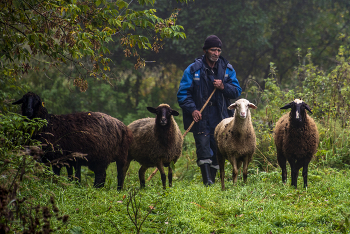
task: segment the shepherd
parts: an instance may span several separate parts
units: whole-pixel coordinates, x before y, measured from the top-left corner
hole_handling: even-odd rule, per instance
[[[239,97],[242,90],[236,77],[236,73],[233,67],[226,59],[221,56],[222,49],[222,42],[216,35],[212,35],[206,38],[203,48],[204,55],[198,58],[191,64],[185,70],[178,89],[177,96],[178,102],[183,112],[183,116],[184,128],[192,132],[195,140],[197,159],[197,165],[200,167],[204,185],[209,186],[215,183],[216,174],[219,167],[216,155],[217,148],[214,138],[214,131],[216,126],[225,118],[233,116],[232,111],[226,108],[231,104],[230,99],[235,99]],[[208,106],[201,113],[201,109],[205,104],[208,100]],[[193,127],[189,127],[194,120]],[[215,91],[214,95],[209,95]]]

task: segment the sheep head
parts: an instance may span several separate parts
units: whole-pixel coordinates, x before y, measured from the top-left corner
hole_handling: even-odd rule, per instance
[[[235,102],[236,103],[231,104],[228,108],[229,110],[236,109],[235,116],[239,115],[239,118],[243,119],[247,118],[249,112],[249,108],[255,109],[257,108],[254,104],[249,102],[248,100],[244,99],[240,99]]]
[[[43,104],[40,97],[32,92],[28,92],[20,99],[12,103],[13,105],[22,104],[21,108],[22,110],[22,115],[27,117],[30,119],[37,118],[35,117],[45,118],[47,113],[47,109],[43,107]]]
[[[293,121],[294,122],[298,125],[303,125],[303,123],[306,117],[306,113],[305,109],[312,113],[312,112],[309,106],[304,102],[300,99],[295,99],[294,101],[280,108],[281,109],[287,109],[291,108],[290,116]]]
[[[148,111],[156,114],[156,125],[157,123],[160,124],[161,126],[165,126],[167,125],[169,121],[171,116],[178,116],[179,114],[180,113],[175,110],[171,109],[169,105],[167,104],[160,104],[157,108],[151,107],[147,107]]]

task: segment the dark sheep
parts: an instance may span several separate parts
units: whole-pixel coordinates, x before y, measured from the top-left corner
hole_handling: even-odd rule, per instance
[[[319,142],[319,134],[314,120],[307,114],[306,110],[312,113],[310,108],[306,103],[299,99],[295,99],[294,101],[280,108],[283,109],[287,109],[291,108],[291,111],[280,118],[276,124],[274,132],[274,139],[277,150],[277,155],[278,163],[282,170],[282,182],[286,183],[287,178],[286,161],[289,162],[291,169],[291,185],[297,187],[297,180],[300,168],[303,167],[302,175],[304,182],[304,187],[307,188],[307,184],[308,166],[314,154],[316,153]]]
[[[111,162],[116,162],[118,174],[118,190],[122,189],[124,181],[126,170],[125,166],[127,161],[128,149],[132,141],[132,133],[121,121],[106,114],[98,112],[85,112],[63,115],[56,115],[48,114],[47,110],[42,104],[41,98],[32,92],[28,92],[19,100],[11,104],[22,104],[22,114],[30,119],[37,118],[47,119],[48,123],[41,131],[33,137],[43,143],[45,153],[42,162],[62,159],[75,152],[86,154],[86,160],[79,158],[74,161],[69,162],[70,166],[68,170],[68,175],[72,177],[72,166],[74,166],[76,178],[80,181],[81,177],[81,166],[86,166],[95,173],[94,187],[103,187],[106,179],[106,169]],[[60,169],[53,165],[53,171],[59,175]]]
[[[168,167],[168,173],[169,187],[172,187],[172,171],[171,164],[176,163],[182,152],[183,137],[179,128],[173,117],[180,114],[176,111],[172,109],[166,104],[160,104],[157,108],[147,107],[149,112],[156,114],[156,118],[145,118],[137,120],[128,125],[129,129],[132,131],[134,139],[129,149],[128,162],[128,166],[133,159],[142,165],[139,171],[139,179],[141,188],[145,187],[145,173],[148,168],[153,167],[157,167],[161,174],[162,185],[165,190],[166,186],[166,176],[164,171],[164,167]]]

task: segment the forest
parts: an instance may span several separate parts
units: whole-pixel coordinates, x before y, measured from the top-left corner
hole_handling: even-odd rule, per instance
[[[52,0],[48,1],[30,0],[8,0],[0,2],[0,51],[0,233],[297,233],[350,233],[350,227],[350,98],[350,2],[343,0],[285,0],[281,1],[263,0],[230,1],[186,0]],[[202,184],[200,170],[196,163],[196,148],[192,133],[183,138],[182,156],[173,167],[174,173],[173,187],[163,190],[159,172],[147,180],[145,189],[140,189],[138,173],[140,165],[133,160],[126,175],[123,190],[117,190],[117,167],[113,162],[108,166],[106,182],[104,188],[94,188],[94,172],[85,167],[81,169],[81,182],[69,180],[64,163],[60,177],[54,174],[47,163],[37,163],[43,145],[32,137],[48,124],[46,120],[35,118],[31,120],[21,115],[21,106],[12,104],[29,91],[39,95],[49,114],[59,115],[82,112],[101,112],[118,119],[126,125],[140,118],[156,117],[146,109],[165,103],[181,114],[174,119],[184,134],[182,112],[176,96],[184,70],[197,58],[203,55],[203,44],[206,37],[215,34],[222,40],[222,56],[230,62],[235,70],[242,90],[241,96],[258,106],[256,110],[251,110],[252,120],[256,136],[256,149],[249,167],[247,184],[240,171],[237,185],[232,184],[232,165],[226,160],[225,175],[226,191],[221,191],[219,176],[213,186],[206,187]],[[279,109],[298,97],[310,106],[319,134],[318,149],[309,166],[309,188],[302,188],[302,176],[299,175],[298,189],[291,186],[290,168],[287,164],[287,183],[283,185],[274,140],[274,128],[279,118],[288,111]],[[153,168],[147,170],[146,177],[152,173]]]

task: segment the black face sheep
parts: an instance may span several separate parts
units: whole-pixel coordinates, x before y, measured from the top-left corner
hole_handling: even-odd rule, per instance
[[[115,161],[117,165],[118,175],[118,189],[120,190],[123,186],[125,175],[125,168],[127,160],[128,149],[132,140],[132,133],[121,121],[106,114],[98,112],[85,112],[63,115],[53,115],[48,113],[45,107],[43,107],[40,97],[34,93],[28,92],[19,100],[12,104],[22,104],[22,115],[26,116],[30,119],[37,118],[47,119],[48,123],[44,129],[34,137],[39,140],[45,145],[44,150],[45,152],[43,160],[52,161],[65,157],[74,152],[79,152],[87,155],[86,160],[80,159],[68,163],[76,168],[76,176],[80,181],[81,175],[81,165],[88,166],[95,174],[94,187],[100,187],[104,186],[106,175],[106,170],[109,164]],[[59,174],[59,168],[53,166],[54,173]],[[72,166],[68,171],[70,177],[72,174]]]
[[[243,162],[243,178],[245,183],[247,179],[248,167],[255,151],[256,142],[256,138],[251,119],[251,114],[249,108],[257,109],[256,106],[245,99],[240,99],[228,107],[229,110],[235,109],[235,113],[233,117],[224,119],[216,126],[214,134],[218,149],[217,150],[217,157],[220,169],[220,174],[222,190],[225,190],[224,180],[225,172],[224,168],[226,159],[230,162],[233,167],[232,177],[233,183],[237,182],[238,171]]]
[[[308,165],[315,153],[316,153],[319,141],[319,136],[316,124],[312,118],[307,114],[306,110],[312,113],[308,105],[300,99],[295,99],[294,101],[280,108],[283,109],[287,109],[291,108],[291,111],[280,118],[276,124],[274,132],[274,139],[277,151],[277,155],[278,163],[282,170],[282,182],[286,183],[287,176],[286,163],[287,159],[291,168],[291,178],[292,180],[291,185],[297,186],[297,180],[300,168],[303,167],[302,173],[304,181],[304,187],[307,188],[307,183]]]
[[[145,118],[137,120],[128,125],[133,134],[133,141],[129,149],[128,164],[129,166],[130,161],[134,160],[141,164],[141,168],[139,170],[139,179],[141,188],[145,187],[145,172],[150,167],[157,167],[161,174],[162,185],[165,190],[166,186],[166,176],[164,171],[164,167],[168,167],[168,173],[169,187],[172,187],[172,169],[170,165],[171,163],[175,163],[181,155],[182,151],[183,138],[179,128],[173,117],[180,114],[176,111],[172,109],[166,104],[160,104],[157,108],[147,107],[149,112],[156,114],[156,118]]]

